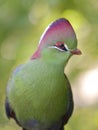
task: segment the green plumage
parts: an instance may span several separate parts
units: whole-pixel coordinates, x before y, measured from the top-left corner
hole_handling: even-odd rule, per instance
[[[62,63],[54,60],[54,62],[48,57],[47,59],[47,57],[50,52],[50,58],[51,56],[53,57],[54,55],[49,49],[47,54],[44,54],[43,55],[41,59],[32,60],[28,62],[21,66],[19,70],[13,74],[11,80],[9,81],[8,88],[10,85],[10,88],[8,92],[8,96],[9,102],[12,108],[15,112],[17,116],[17,119],[20,123],[21,124],[25,125],[25,122],[27,122],[30,120],[32,120],[32,118],[39,121],[40,122],[48,124],[49,122],[49,125],[53,123],[53,122],[57,122],[59,120],[63,117],[67,110],[68,105],[70,96],[69,95],[69,91],[68,91],[70,86],[68,81],[65,77],[64,73],[64,69],[62,66],[63,61],[62,59]],[[55,54],[58,53],[58,49],[57,51]],[[57,55],[55,55],[55,57],[56,59]],[[44,59],[46,58],[47,60],[45,61]],[[64,55],[63,58],[64,59],[65,59]],[[45,53],[47,51],[43,52]]]

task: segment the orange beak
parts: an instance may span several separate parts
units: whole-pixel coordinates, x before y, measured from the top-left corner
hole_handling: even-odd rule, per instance
[[[78,49],[74,50],[70,50],[70,52],[74,55],[81,55],[83,53]]]

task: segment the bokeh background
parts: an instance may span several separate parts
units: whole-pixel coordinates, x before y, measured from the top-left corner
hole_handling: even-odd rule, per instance
[[[96,0],[39,0],[0,0],[0,130],[21,130],[21,128],[16,125],[16,123],[12,120],[9,121],[6,117],[4,108],[5,94],[8,79],[13,69],[18,65],[29,60],[29,59],[36,48],[40,37],[42,33],[49,23],[54,20],[58,18],[63,17],[67,18],[71,23],[74,28],[77,35],[78,41],[78,48],[82,50],[82,56],[76,56],[72,57],[67,66],[65,71],[70,81],[72,86],[74,99],[75,103],[75,107],[74,112],[69,122],[65,128],[68,130],[98,130],[98,1]]]

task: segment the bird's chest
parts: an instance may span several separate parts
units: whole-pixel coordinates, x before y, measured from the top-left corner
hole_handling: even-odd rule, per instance
[[[67,85],[65,79],[64,74],[63,72],[59,70],[59,68],[48,66],[43,66],[41,67],[40,65],[40,69],[38,66],[38,68],[36,67],[29,70],[25,73],[29,73],[21,80],[23,80],[22,83],[25,84],[21,87],[25,90],[25,97],[27,97],[29,101],[28,95],[32,98],[33,104],[35,108],[40,107],[44,104],[44,108],[47,107],[48,107],[52,104],[53,105],[56,103],[54,102],[58,102],[58,104],[65,98],[67,90]]]
[[[17,115],[19,115],[18,119],[19,118],[21,119],[31,119],[32,117],[39,120],[44,121],[52,121],[57,119],[60,118],[61,114],[63,116],[64,113],[67,108],[68,101],[67,86],[65,79],[64,74],[60,69],[56,67],[47,66],[40,64],[42,65],[37,66],[37,65],[33,67],[34,66],[29,66],[27,70],[27,67],[26,69],[24,68],[13,80],[11,92],[9,97],[11,97],[11,104],[16,110]]]

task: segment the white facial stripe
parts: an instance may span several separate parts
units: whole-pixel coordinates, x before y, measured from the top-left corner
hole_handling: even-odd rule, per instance
[[[65,44],[64,45],[67,50],[69,50],[68,46]]]
[[[61,49],[55,46],[49,46],[49,48],[54,48],[58,50],[63,52],[64,50]]]

